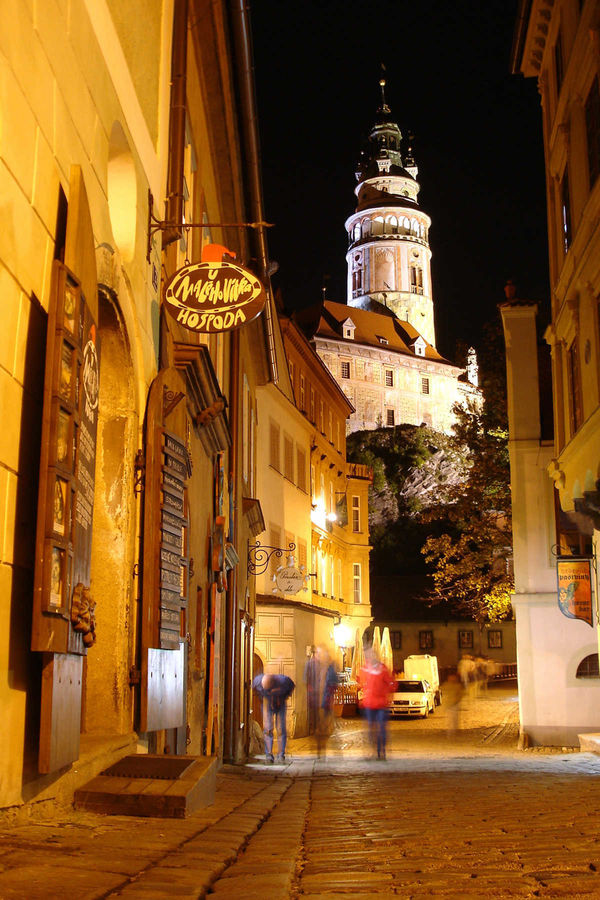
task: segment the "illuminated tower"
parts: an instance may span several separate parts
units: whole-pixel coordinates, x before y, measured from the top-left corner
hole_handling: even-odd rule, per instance
[[[416,179],[418,172],[409,145],[402,157],[402,137],[399,127],[392,119],[385,97],[385,79],[380,79],[381,102],[375,123],[369,134],[367,147],[362,153],[356,172],[357,184],[355,191],[358,200],[355,213],[348,218],[345,224],[349,239],[349,248],[346,256],[348,269],[347,300],[349,306],[370,309],[372,301],[378,301],[393,311],[400,320],[409,322],[431,345],[435,346],[435,337],[428,232],[431,220],[420,208],[418,202],[419,184]]]

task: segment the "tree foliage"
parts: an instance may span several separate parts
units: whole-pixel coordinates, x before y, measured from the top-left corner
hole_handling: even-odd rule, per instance
[[[512,555],[510,479],[503,346],[499,325],[487,327],[485,344],[480,359],[482,402],[454,408],[457,420],[451,441],[457,455],[462,455],[464,466],[463,479],[447,492],[444,503],[427,511],[426,518],[431,522],[445,521],[451,526],[438,535],[432,535],[425,541],[422,552],[431,569],[435,588],[429,599],[434,603],[450,601],[460,610],[468,613],[480,622],[496,622],[511,615],[510,594],[513,586],[510,559]]]
[[[511,615],[510,594],[512,583],[510,571],[511,541],[510,493],[503,340],[499,323],[486,329],[485,341],[479,355],[480,384],[483,401],[455,407],[456,421],[453,436],[443,435],[427,427],[404,425],[351,434],[348,438],[348,458],[374,467],[374,480],[370,503],[371,568],[378,574],[430,574],[434,586],[425,599],[428,604],[444,604],[483,623],[499,621]]]

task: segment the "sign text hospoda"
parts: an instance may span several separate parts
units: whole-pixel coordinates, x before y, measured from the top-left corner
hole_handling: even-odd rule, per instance
[[[177,271],[166,286],[165,297],[168,311],[182,325],[190,331],[208,333],[229,331],[247,324],[260,314],[266,301],[266,295],[261,282],[249,269],[229,262],[203,262],[188,265]]]

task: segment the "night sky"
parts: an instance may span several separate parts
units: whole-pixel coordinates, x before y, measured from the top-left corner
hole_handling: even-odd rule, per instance
[[[292,6],[279,0],[255,0],[251,9],[266,218],[277,226],[269,231],[270,256],[281,266],[272,281],[289,309],[317,302],[325,279],[328,299],[346,302],[345,220],[355,209],[355,165],[380,103],[380,64],[386,64],[386,99],[403,134],[414,133],[413,151],[419,170],[421,208],[432,217],[430,238],[438,350],[453,359],[457,338],[478,345],[482,324],[495,318],[507,277],[516,281],[520,296],[548,303],[548,286],[541,111],[536,81],[510,74],[510,56],[517,0],[413,0],[302,0]]]

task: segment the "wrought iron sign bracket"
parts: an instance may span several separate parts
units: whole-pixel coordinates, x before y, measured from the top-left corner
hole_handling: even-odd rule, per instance
[[[296,548],[295,543],[291,542],[287,548],[274,547],[267,545],[262,545],[258,542],[249,546],[248,553],[248,566],[247,570],[249,575],[262,575],[267,570],[269,562],[272,556],[280,558],[287,554],[292,554]]]
[[[154,214],[153,209],[153,195],[149,189],[148,194],[147,253],[147,261],[149,263],[152,249],[152,239],[154,235],[160,231],[164,231],[168,229],[175,229],[183,231],[192,228],[249,228],[256,229],[273,227],[273,223],[263,221],[248,223],[232,222],[234,223],[224,223],[220,222],[214,223],[171,222],[158,219]]]

